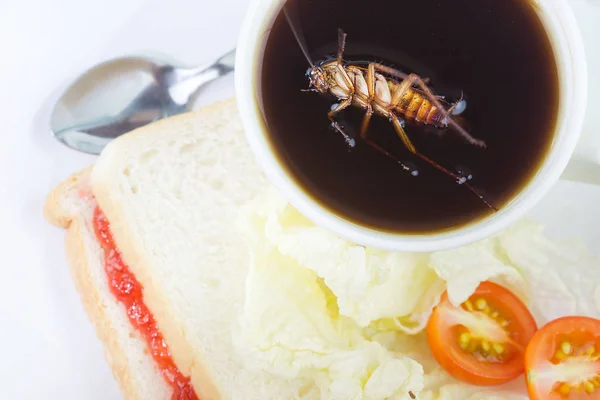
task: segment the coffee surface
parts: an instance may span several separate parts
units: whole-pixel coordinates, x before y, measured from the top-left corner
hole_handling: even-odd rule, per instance
[[[301,27],[311,57],[315,63],[336,56],[338,27],[348,33],[344,58],[345,63],[377,61],[406,73],[414,73],[430,79],[430,88],[453,103],[463,95],[468,105],[462,114],[471,135],[486,142],[487,149],[472,147],[451,130],[444,130],[407,121],[405,129],[412,142],[421,153],[454,172],[460,171],[487,200],[500,209],[526,185],[544,160],[553,138],[558,106],[558,74],[550,42],[531,2],[527,0],[426,0],[414,1],[396,0],[287,0],[296,24]],[[370,139],[419,172],[415,178],[396,163],[358,140],[364,110],[353,106],[338,114],[336,118],[348,134],[357,138],[357,146],[350,151],[342,136],[331,128],[327,115],[337,98],[303,90],[308,88],[307,70],[309,66],[282,11],[270,31],[262,61],[260,93],[265,121],[271,143],[282,163],[308,194],[341,217],[360,225],[386,231],[418,234],[452,230],[476,221],[494,212],[469,190],[408,152],[387,119],[373,115],[368,133]]]

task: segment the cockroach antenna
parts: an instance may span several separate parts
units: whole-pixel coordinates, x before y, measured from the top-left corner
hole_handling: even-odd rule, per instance
[[[294,23],[293,19],[290,15],[287,4],[283,8],[284,13],[290,27],[294,35],[297,42],[310,66],[313,67],[315,66],[308,52],[308,48],[306,44],[305,38],[302,32],[300,27]]]

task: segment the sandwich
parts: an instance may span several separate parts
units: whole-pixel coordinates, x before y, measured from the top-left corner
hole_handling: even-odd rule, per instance
[[[577,302],[565,285],[564,266],[585,269],[599,261],[577,246],[553,243],[542,236],[542,227],[526,220],[496,237],[471,246],[432,254],[403,254],[366,248],[343,240],[306,220],[269,184],[246,145],[234,98],[182,115],[171,117],[138,129],[111,142],[93,165],[69,177],[47,196],[44,212],[49,222],[66,230],[66,251],[73,281],[88,315],[104,345],[106,357],[125,399],[279,400],[286,399],[526,399],[524,376],[502,385],[484,386],[466,383],[448,373],[432,355],[426,334],[427,322],[444,295],[457,304],[466,303],[482,281],[491,281],[510,289],[526,305],[540,325],[556,317],[586,309],[586,296],[592,297],[596,285],[576,281]],[[548,302],[548,292],[556,301]]]

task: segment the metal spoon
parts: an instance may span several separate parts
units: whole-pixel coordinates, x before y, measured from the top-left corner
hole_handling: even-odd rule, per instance
[[[57,139],[73,149],[92,154],[99,154],[111,140],[134,129],[160,119],[187,111],[193,96],[201,86],[234,70],[235,49],[209,65],[191,69],[176,67],[164,61],[133,57],[120,58],[105,62],[89,70],[72,83],[57,102],[51,115],[51,131]]]

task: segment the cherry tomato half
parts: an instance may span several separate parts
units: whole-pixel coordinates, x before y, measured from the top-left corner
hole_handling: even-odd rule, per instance
[[[491,282],[482,282],[470,298],[458,307],[451,304],[446,291],[442,296],[440,302],[435,308],[427,326],[427,335],[429,346],[435,359],[449,374],[462,381],[470,384],[484,386],[501,384],[513,380],[524,372],[524,355],[527,344],[538,328],[535,321],[528,309],[517,296],[507,289]]]
[[[575,399],[600,399],[600,320],[587,317],[575,316],[570,316],[553,320],[545,325],[534,335],[527,348],[525,357],[526,377],[529,395],[532,400]]]

